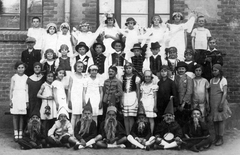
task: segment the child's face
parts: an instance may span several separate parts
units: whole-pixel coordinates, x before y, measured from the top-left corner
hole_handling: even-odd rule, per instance
[[[62,27],[62,34],[66,35],[68,31],[68,28],[64,27],[63,29]]]
[[[96,69],[91,69],[90,71],[91,77],[96,77],[98,72],[98,70]]]
[[[38,28],[40,26],[40,22],[39,19],[33,19],[32,21],[32,25],[34,28]]]
[[[143,122],[144,122],[146,118],[144,114],[143,116],[142,114],[138,116],[138,121]]]
[[[28,42],[27,45],[28,49],[33,49],[33,48],[35,44],[35,42]]]
[[[110,69],[108,70],[109,78],[114,78],[116,76],[116,72],[112,69]]]
[[[25,68],[26,67],[22,64],[18,66],[17,69],[17,73],[21,75],[24,74]]]
[[[126,72],[126,74],[131,74],[132,72],[132,66],[127,66],[125,70]]]
[[[47,52],[47,60],[52,60],[53,58],[53,53],[49,52],[48,54]]]
[[[64,48],[60,50],[62,51],[61,52],[62,56],[66,56],[68,52],[68,49]]]
[[[195,73],[196,77],[201,77],[202,73],[202,70],[200,66],[199,68],[197,68],[195,69]]]
[[[185,55],[185,60],[187,61],[191,61],[193,57],[192,54],[188,53]]]
[[[156,48],[158,49],[151,49],[151,51],[153,55],[157,55],[160,51],[160,48]]]
[[[48,74],[46,79],[48,83],[52,83],[54,79],[54,77],[53,73],[49,73],[51,74]]]
[[[144,73],[144,78],[146,83],[150,83],[152,80],[152,74],[150,73],[146,73],[145,75]]]
[[[202,17],[198,19],[198,25],[199,27],[203,27],[205,24],[205,18]]]
[[[67,120],[67,116],[64,114],[60,114],[59,117],[60,122],[65,122]]]
[[[63,70],[59,70],[57,74],[57,78],[61,81],[65,75],[65,71]]]
[[[55,28],[56,27],[51,26],[49,29],[49,34],[53,35],[56,31]]]
[[[175,15],[174,18],[174,22],[176,23],[180,23],[181,21],[181,16],[179,15]]]
[[[34,67],[34,73],[36,74],[40,74],[41,70],[41,66],[37,65]]]
[[[88,32],[88,25],[84,25],[83,26],[82,25],[80,29],[81,31],[82,32]]]
[[[160,74],[162,78],[166,78],[168,73],[168,70],[166,69],[162,69],[160,72]]]
[[[140,56],[142,51],[141,49],[134,49],[133,51],[135,56]]]
[[[81,55],[85,55],[86,51],[87,50],[83,47],[79,47],[78,49],[78,53]]]
[[[176,59],[177,57],[177,53],[175,49],[174,48],[170,48],[169,51],[169,58],[172,59]]]
[[[210,49],[214,49],[216,46],[216,40],[210,40],[208,43]]]
[[[132,30],[133,28],[134,30],[134,21],[129,21],[127,25],[128,29]]]
[[[179,75],[184,75],[186,71],[186,68],[184,67],[179,67],[177,70]]]
[[[96,45],[95,50],[97,54],[102,54],[103,49],[101,45]]]
[[[39,120],[39,117],[37,115],[33,115],[31,118],[31,120]]]
[[[217,68],[213,68],[213,69],[212,73],[214,77],[217,77],[220,73],[220,72]]]
[[[200,119],[201,118],[201,114],[200,111],[196,110],[195,109],[192,113],[192,118],[195,118]]]
[[[83,69],[83,64],[82,63],[78,63],[76,66],[76,72],[81,73],[82,73]]]
[[[153,21],[153,25],[156,26],[158,26],[160,22],[160,18],[156,16],[157,17],[154,17],[152,21]]]
[[[122,49],[122,44],[117,42],[116,44],[115,42],[114,49],[118,52],[120,52]]]
[[[114,19],[113,18],[109,18],[108,20],[107,18],[107,25],[109,26],[113,26],[114,24]]]

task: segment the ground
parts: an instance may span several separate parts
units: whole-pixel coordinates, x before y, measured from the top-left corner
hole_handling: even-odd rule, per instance
[[[0,130],[0,155],[40,155],[44,154],[49,155],[79,155],[81,152],[81,155],[109,155],[107,154],[122,155],[128,154],[135,155],[154,155],[158,154],[165,155],[187,155],[198,154],[193,152],[185,150],[178,151],[176,150],[152,150],[148,151],[135,149],[136,150],[126,149],[99,149],[101,150],[88,149],[80,150],[76,151],[71,148],[70,149],[64,148],[55,148],[39,149],[25,150],[21,150],[18,144],[13,141],[12,131],[6,130]],[[213,146],[208,150],[197,153],[200,155],[239,155],[240,153],[240,131],[236,129],[232,129],[227,131],[224,137],[225,141],[224,145],[220,147]]]

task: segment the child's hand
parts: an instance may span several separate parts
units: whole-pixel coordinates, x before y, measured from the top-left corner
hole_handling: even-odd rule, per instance
[[[13,104],[11,100],[9,105],[11,109],[13,106]]]
[[[212,58],[211,57],[207,57],[206,59],[205,57],[205,61],[211,62],[212,60]]]
[[[153,111],[156,113],[158,112],[158,110],[154,105]]]
[[[221,103],[218,107],[218,112],[223,112],[223,105]]]
[[[48,100],[53,100],[54,99],[53,96],[49,96],[45,98]]]

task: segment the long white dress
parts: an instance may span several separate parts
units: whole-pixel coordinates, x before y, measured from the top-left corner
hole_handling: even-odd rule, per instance
[[[64,86],[62,82],[58,80],[56,80],[52,83],[53,89],[57,89],[57,98],[59,106],[59,110],[61,107],[65,107],[68,111],[68,112],[70,111],[68,107],[67,101],[66,94]]]
[[[83,89],[85,81],[84,77],[83,76],[80,78],[77,77],[76,74],[73,74],[72,77],[72,81],[71,96],[72,110],[72,114],[76,114],[77,115],[82,114],[82,109],[83,111],[82,105],[83,107],[82,102],[83,98],[82,97]]]
[[[43,48],[42,46],[43,53],[43,57],[44,59],[44,54],[47,49],[52,49],[56,54],[58,57],[58,50],[61,49],[57,47],[58,35],[56,33],[52,35],[51,35],[47,33],[44,35]]]
[[[28,78],[25,74],[21,76],[20,76],[17,74],[16,74],[12,77],[12,81],[14,82],[13,92],[13,96],[12,101],[13,105],[11,109],[10,110],[11,114],[19,114],[23,115],[27,114],[27,109],[26,111],[27,105],[26,107],[26,102],[28,102],[28,99],[27,86],[26,82]]]
[[[45,38],[44,37],[46,33],[46,30],[42,28],[34,28],[32,27],[28,29],[27,37],[28,35],[28,37],[32,37],[36,39],[36,44],[34,45],[34,49],[42,50],[42,48],[43,42]]]
[[[59,50],[62,44],[66,44],[68,46],[69,50],[68,56],[71,58],[73,57],[73,50],[71,40],[71,35],[68,33],[65,35],[62,34],[62,32],[59,32],[58,35],[57,45],[57,49]],[[61,54],[61,53],[58,54],[60,58]]]
[[[90,98],[90,102],[92,107],[93,112],[92,115],[95,116],[102,115],[103,112],[102,109],[99,109],[100,97],[100,93],[99,88],[103,86],[103,81],[101,81],[101,80],[98,76],[94,79],[90,78],[92,77],[87,77],[85,83],[84,82],[84,87],[87,89],[86,94],[85,102],[86,101],[87,103]]]

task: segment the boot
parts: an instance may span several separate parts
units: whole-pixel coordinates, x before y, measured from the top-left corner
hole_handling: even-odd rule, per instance
[[[215,140],[214,138],[213,144],[216,144],[217,143],[219,139],[219,135],[215,135]]]
[[[219,140],[215,143],[215,146],[219,146],[223,145],[224,141],[223,143],[223,136],[219,136]]]

